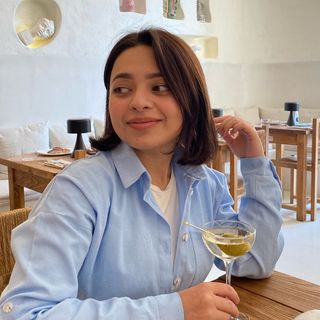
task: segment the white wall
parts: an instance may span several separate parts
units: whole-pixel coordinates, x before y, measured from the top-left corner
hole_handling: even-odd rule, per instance
[[[314,108],[320,108],[319,102],[320,64],[320,39],[318,35],[320,31],[320,20],[318,16],[320,9],[320,0],[213,0],[215,33],[219,40],[219,57],[216,63],[211,65],[206,71],[211,96],[214,105],[240,107],[255,105],[268,107],[283,106],[284,102],[289,100],[301,102],[303,106]],[[229,68],[233,70],[232,75]]]
[[[312,61],[308,62],[273,63],[265,64],[257,64],[245,65],[244,68],[246,73],[247,95],[245,98],[245,104],[256,105],[261,105],[267,107],[283,106],[285,101],[300,101],[303,106],[307,108],[311,108],[320,109],[320,92],[319,88],[320,80],[320,62]]]
[[[61,9],[62,19],[60,30],[54,41],[47,46],[37,49],[26,48],[17,39],[13,27],[14,13],[19,0],[0,0],[0,126],[7,126],[47,119],[57,121],[71,117],[93,116],[102,118],[104,114],[104,104],[105,92],[102,80],[103,67],[110,47],[121,33],[143,26],[160,26],[181,34],[201,34],[214,35],[218,37],[219,54],[217,60],[203,62],[213,106],[243,107],[252,105],[271,106],[282,106],[285,100],[300,100],[303,105],[318,109],[319,91],[317,87],[320,80],[320,40],[318,36],[320,29],[320,20],[317,15],[320,11],[320,0],[210,0],[213,20],[211,24],[204,24],[196,21],[196,0],[181,0],[186,20],[178,21],[162,18],[162,0],[146,0],[147,14],[121,13],[118,9],[118,0],[85,0],[81,1],[55,0]]]
[[[320,2],[315,0],[213,0],[215,29],[216,33],[219,37],[220,57],[220,62],[237,63],[270,63],[308,61],[320,61],[320,43],[317,32],[320,30],[320,21],[318,16],[320,8]]]
[[[186,0],[180,1],[184,9],[185,20],[177,21],[164,18],[162,14],[162,0],[147,0],[147,15],[119,12],[119,0],[85,0],[81,1],[55,0],[61,9],[62,19],[60,30],[55,39],[47,46],[36,49],[31,49],[23,46],[17,38],[14,28],[14,20],[15,8],[19,4],[19,0],[0,0],[0,126],[8,126],[49,119],[53,122],[63,121],[71,117],[85,117],[90,116],[103,118],[105,106],[105,90],[103,86],[103,69],[108,52],[113,44],[120,35],[130,30],[138,29],[142,26],[161,26],[176,33],[191,34],[207,34],[209,28],[213,29],[212,25],[196,22],[196,0]]]

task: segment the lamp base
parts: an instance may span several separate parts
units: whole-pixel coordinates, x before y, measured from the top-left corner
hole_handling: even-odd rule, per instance
[[[71,155],[72,158],[76,157],[75,156],[75,151],[78,150],[86,150],[86,147],[83,140],[82,135],[83,134],[79,133],[78,132],[77,137],[74,149]]]
[[[290,111],[289,117],[287,121],[287,125],[290,126],[294,126],[298,125],[299,121],[299,118],[298,111]]]

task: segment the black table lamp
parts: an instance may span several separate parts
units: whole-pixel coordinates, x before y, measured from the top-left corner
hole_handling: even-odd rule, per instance
[[[300,106],[300,104],[296,102],[285,102],[284,106],[284,110],[286,111],[290,111],[290,113],[287,121],[287,125],[290,126],[294,126],[298,125],[299,120],[298,113]]]
[[[90,119],[71,119],[67,120],[67,129],[68,133],[77,134],[77,137],[74,149],[72,153],[71,157],[74,157],[75,150],[86,150],[86,146],[85,145],[82,137],[82,133],[86,133],[91,131],[91,123]]]
[[[213,117],[218,117],[223,116],[223,109],[221,108],[213,108],[211,109]]]

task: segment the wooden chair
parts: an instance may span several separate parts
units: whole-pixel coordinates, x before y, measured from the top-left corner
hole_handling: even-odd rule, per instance
[[[263,147],[264,153],[266,157],[269,157],[269,124],[264,124],[260,126],[256,126],[256,130],[261,141]]]
[[[11,233],[14,228],[26,220],[31,209],[29,208],[22,208],[4,212],[0,212],[0,294],[7,285],[9,281],[12,270],[15,262],[11,250],[11,244],[10,246],[11,238]]]
[[[311,208],[306,210],[311,216],[311,221],[315,221],[317,210],[317,204],[320,200],[317,195],[317,184],[319,160],[319,147],[320,119],[316,118],[312,120],[312,132],[311,153],[311,157],[307,161],[306,167],[306,171],[311,173],[311,186],[310,195],[307,199],[307,203],[311,203]],[[282,161],[282,166],[285,167],[290,168],[290,204],[294,203],[296,196],[296,179],[297,161],[285,159],[285,160],[281,159]]]

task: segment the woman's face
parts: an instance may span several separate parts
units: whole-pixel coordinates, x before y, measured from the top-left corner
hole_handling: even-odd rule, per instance
[[[121,140],[125,142],[138,152],[159,153],[167,153],[173,150],[182,127],[182,115],[179,105],[167,86],[156,62],[152,48],[144,45],[140,45],[136,47],[128,49],[121,53],[115,62],[111,73],[109,93],[109,111],[112,124],[115,131]]]

